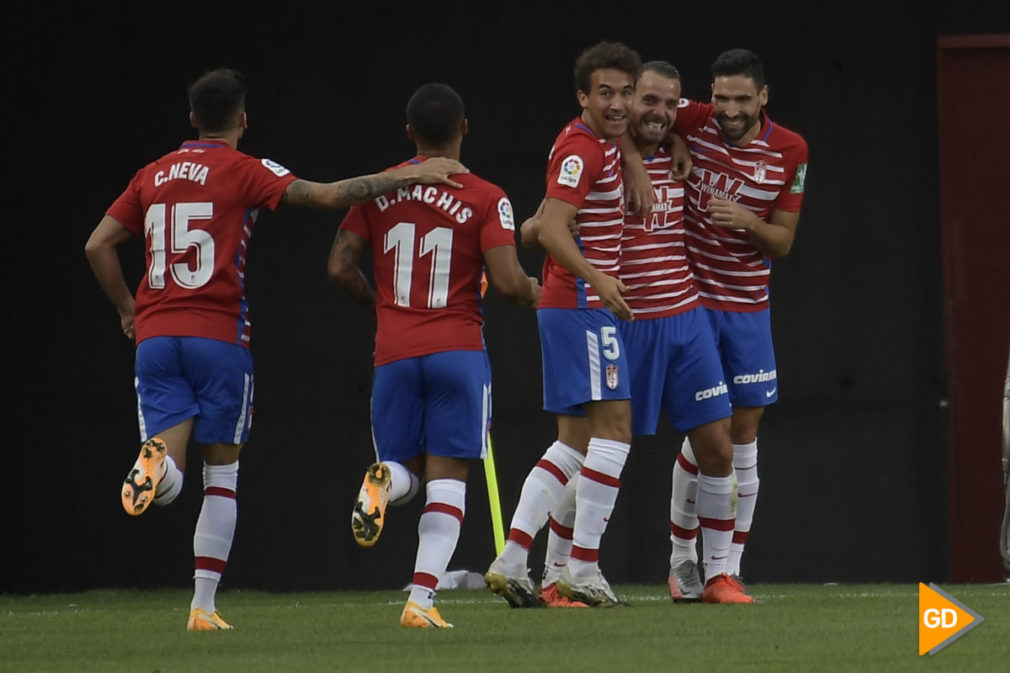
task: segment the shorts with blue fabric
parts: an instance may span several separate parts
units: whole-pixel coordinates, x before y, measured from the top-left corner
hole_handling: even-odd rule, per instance
[[[190,418],[194,419],[192,439],[201,444],[244,444],[248,439],[252,421],[254,383],[252,357],[249,350],[237,344],[199,337],[159,336],[143,340],[137,347],[135,367],[135,383],[138,401],[138,415],[141,442]]]
[[[769,405],[778,400],[777,372],[771,330],[770,309],[754,312],[734,312],[705,309],[721,356],[723,371],[727,378],[731,403],[735,407],[760,407]]]
[[[729,417],[732,410],[719,356],[707,317],[701,307],[676,315],[652,319],[639,319],[619,325],[628,355],[631,373],[632,434],[637,435],[655,435],[661,414],[665,412],[674,428],[682,433],[711,422]]]
[[[631,398],[630,371],[616,316],[609,309],[568,309],[544,308],[537,311],[542,356],[543,376],[544,409],[552,413],[570,415],[585,415],[583,404],[591,401],[624,400]]]
[[[436,353],[394,361],[375,368],[371,401],[372,433],[378,460],[401,462],[422,454],[469,459],[483,459],[486,455],[488,430],[491,420],[491,372],[487,351],[456,350]]]

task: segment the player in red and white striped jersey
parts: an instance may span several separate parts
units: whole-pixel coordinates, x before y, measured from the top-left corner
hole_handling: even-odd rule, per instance
[[[604,42],[584,50],[575,63],[576,90],[582,113],[560,132],[549,155],[546,196],[537,215],[539,222],[538,243],[549,253],[544,265],[543,290],[538,315],[544,373],[544,408],[557,416],[558,438],[527,476],[503,552],[492,563],[485,576],[489,587],[515,605],[539,604],[526,570],[529,547],[572,476],[580,471],[572,558],[556,588],[570,599],[595,605],[619,602],[604,579],[598,565],[599,545],[618,493],[619,479],[630,445],[630,389],[626,355],[617,326],[618,319],[632,319],[631,310],[620,294],[626,289],[618,278],[623,214],[622,169],[617,141],[625,133],[634,84],[642,64],[638,55],[623,44]],[[568,225],[574,220],[579,230],[574,239]]]
[[[200,136],[138,171],[123,194],[114,202],[89,238],[85,251],[97,280],[118,311],[124,336],[137,342],[136,379],[142,451],[120,490],[124,507],[130,515],[140,515],[151,504],[168,505],[181,491],[189,438],[200,446],[204,463],[204,502],[194,535],[195,589],[188,630],[231,629],[216,611],[216,590],[227,562],[234,533],[239,454],[251,429],[254,387],[247,300],[244,295],[246,249],[259,208],[292,205],[340,209],[411,182],[443,182],[463,168],[456,160],[325,184],[298,179],[283,166],[238,152],[237,145],[247,126],[244,81],[239,73],[225,68],[206,73],[190,87],[190,120]],[[116,247],[134,236],[146,237],[146,273],[134,297],[124,279]]]
[[[751,602],[751,598],[726,580],[727,560],[733,532],[735,491],[730,434],[731,408],[716,344],[699,298],[687,257],[683,213],[684,184],[673,178],[673,158],[667,136],[676,117],[681,88],[679,72],[671,64],[662,61],[646,63],[637,84],[629,131],[656,193],[652,212],[644,218],[629,212],[625,214],[620,277],[628,288],[624,295],[636,318],[634,322],[622,322],[620,326],[631,369],[633,435],[655,435],[661,413],[665,413],[676,429],[690,437],[702,468],[696,498],[703,534],[706,587],[702,585],[696,558],[671,570],[670,589],[676,601]],[[543,583],[546,588],[556,581],[566,563],[571,541],[569,532],[574,515],[573,480],[569,482],[564,500],[551,514]]]
[[[803,137],[773,122],[764,109],[769,97],[762,65],[756,54],[740,48],[722,53],[712,65],[712,95],[710,104],[683,102],[674,129],[687,140],[693,161],[692,174],[685,185],[688,255],[719,346],[733,410],[731,432],[739,501],[728,572],[739,577],[740,560],[752,521],[759,481],[757,471],[757,434],[764,407],[778,400],[777,372],[771,335],[768,287],[772,260],[786,256],[792,247],[804,194],[808,149]],[[674,470],[671,508],[672,564],[688,557],[694,540],[683,534],[697,525],[690,499],[698,467],[687,439]]]
[[[330,278],[358,300],[376,311],[375,370],[371,404],[372,430],[377,460],[367,471],[352,517],[352,529],[360,545],[371,546],[381,531],[386,505],[409,501],[423,479],[426,483],[426,502],[418,526],[418,544],[411,590],[400,618],[403,627],[450,627],[433,604],[436,586],[455,550],[463,517],[469,460],[485,458],[492,403],[490,366],[484,342],[481,285],[484,267],[493,286],[508,300],[533,307],[540,296],[539,281],[526,275],[516,257],[514,219],[511,204],[501,188],[471,174],[458,176],[461,189],[434,187],[396,190],[351,209],[343,221],[330,254]],[[458,157],[468,128],[461,97],[447,85],[434,83],[420,87],[407,103],[408,134],[415,142],[418,156],[407,163],[428,162],[434,157]],[[369,247],[377,292],[364,282],[358,263]]]

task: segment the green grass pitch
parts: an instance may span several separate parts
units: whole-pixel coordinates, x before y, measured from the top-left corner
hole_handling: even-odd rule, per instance
[[[513,609],[483,590],[441,591],[437,599],[441,614],[456,627],[451,630],[402,629],[397,622],[406,593],[397,591],[282,594],[232,590],[220,592],[217,606],[236,629],[230,632],[192,633],[185,631],[190,593],[182,590],[136,591],[109,590],[36,596],[0,596],[0,672],[25,673],[205,672],[218,673],[361,671],[369,673],[521,671],[731,671],[738,673],[809,671],[873,673],[911,671],[1010,671],[1010,585],[941,585],[942,589],[981,615],[985,621],[934,656],[917,656],[918,588],[914,585],[837,585],[757,584],[748,589],[761,603],[750,606],[674,605],[662,586],[622,585],[614,588],[631,606],[605,609]]]

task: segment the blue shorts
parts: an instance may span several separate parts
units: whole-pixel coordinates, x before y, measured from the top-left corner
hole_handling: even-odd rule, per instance
[[[145,339],[137,347],[135,368],[140,434],[143,441],[190,418],[194,418],[192,439],[201,444],[243,444],[247,441],[252,422],[254,382],[252,357],[249,350],[239,345],[207,338],[163,336]]]
[[[756,312],[733,312],[704,309],[708,315],[720,354],[724,373],[728,380],[730,400],[734,407],[758,407],[770,405],[778,400],[777,372],[771,330],[770,309]]]
[[[544,409],[555,414],[584,415],[583,403],[606,400],[623,400],[631,398],[630,371],[616,316],[607,309],[538,309],[537,314],[542,356],[543,375]]]
[[[487,438],[491,417],[491,372],[487,351],[447,351],[390,362],[375,368],[371,401],[372,433],[378,459],[402,462],[421,454],[428,454],[466,459],[483,459],[486,455]]]
[[[652,435],[656,433],[661,412],[665,411],[675,429],[684,432],[731,415],[732,410],[718,352],[706,315],[700,307],[677,315],[654,319],[639,319],[619,326],[627,350],[631,373],[632,431],[634,435]]]

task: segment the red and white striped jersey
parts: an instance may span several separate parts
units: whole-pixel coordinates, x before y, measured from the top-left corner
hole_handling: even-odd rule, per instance
[[[655,201],[651,214],[645,219],[626,211],[622,242],[620,279],[629,289],[623,296],[637,319],[661,318],[682,313],[699,305],[698,293],[687,258],[684,223],[684,185],[671,177],[672,159],[669,147],[663,144],[654,156],[643,157],[643,162],[650,178],[655,194]]]
[[[799,213],[802,203],[808,155],[807,144],[800,135],[774,123],[762,110],[760,131],[755,139],[743,146],[736,146],[725,141],[713,116],[711,104],[682,101],[674,128],[688,142],[693,162],[692,172],[686,184],[686,223],[688,252],[703,304],[708,308],[741,312],[763,310],[769,307],[768,287],[771,263],[752,243],[748,232],[713,226],[707,212],[708,201],[713,198],[735,201],[767,222],[773,210]]]
[[[246,249],[260,207],[277,208],[288,185],[296,179],[287,169],[267,159],[257,159],[216,140],[185,141],[181,147],[139,170],[122,195],[106,211],[136,236],[146,237],[146,273],[136,293],[135,326],[137,343],[154,336],[194,336],[220,340],[248,347],[251,329],[245,290]]]
[[[546,196],[560,199],[576,207],[579,232],[576,242],[586,259],[601,272],[617,277],[619,271],[624,204],[622,184],[621,157],[618,144],[598,137],[579,117],[565,127],[556,139],[549,156],[547,175]],[[595,290],[583,280],[575,276],[548,254],[544,263],[540,308],[605,308]]]

